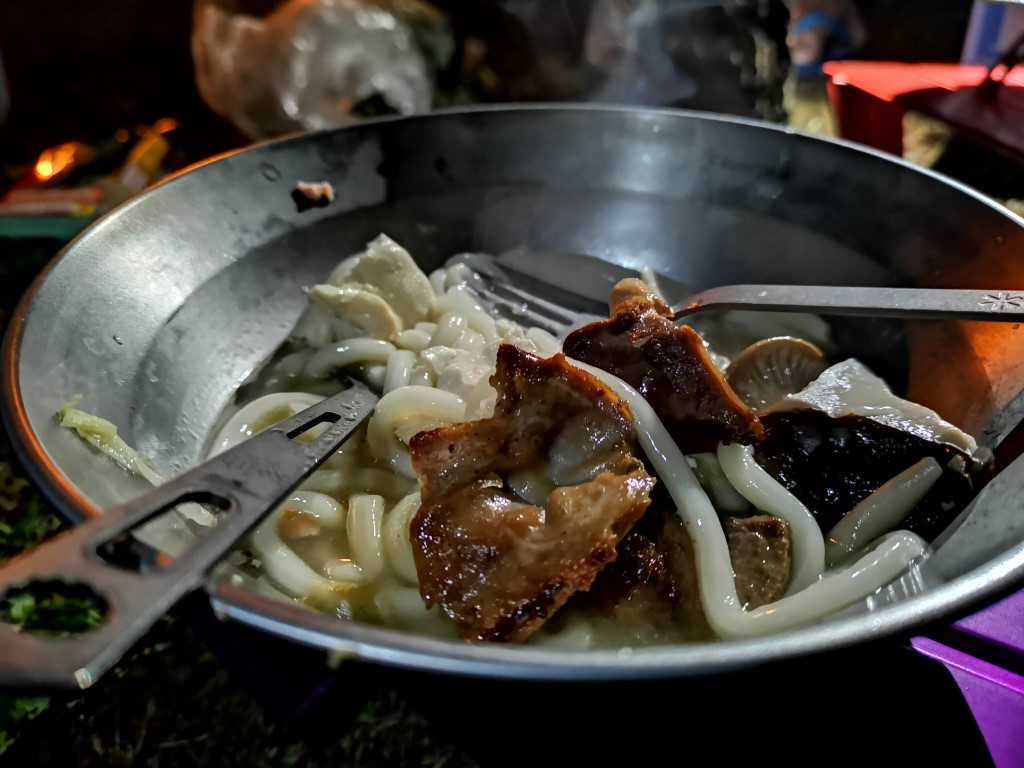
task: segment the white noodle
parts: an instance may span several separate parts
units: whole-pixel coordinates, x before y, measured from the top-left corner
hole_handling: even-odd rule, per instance
[[[888,481],[858,504],[839,521],[827,535],[826,557],[829,567],[838,565],[849,559],[855,551],[898,526],[910,511],[917,505],[940,478],[943,471],[941,465],[933,457],[926,457]]]
[[[436,379],[432,371],[426,366],[421,363],[417,363],[410,372],[409,386],[420,386],[428,388],[433,388],[436,384]]]
[[[400,350],[392,354],[388,360],[383,388],[384,394],[409,384],[411,371],[417,357],[412,351]]]
[[[499,338],[495,319],[490,315],[462,288],[454,288],[449,290],[437,300],[435,307],[441,313],[450,313],[464,317],[468,326],[482,336],[485,341],[490,342]]]
[[[720,513],[744,516],[751,511],[751,503],[739,493],[729,481],[721,467],[717,454],[708,452],[688,455],[687,460],[705,491],[711,499],[715,507]]]
[[[346,522],[345,508],[333,498],[325,494],[312,492],[296,491],[290,496],[289,500],[280,505],[282,509],[295,511],[315,519],[321,526],[334,527],[340,526]]]
[[[441,316],[438,322],[437,328],[432,337],[430,343],[430,347],[445,347],[456,348],[460,347],[466,332],[469,328],[467,320],[463,316],[450,312]]]
[[[465,416],[465,403],[461,398],[449,392],[421,386],[407,386],[393,391],[381,398],[368,425],[368,439],[371,450],[375,458],[388,464],[398,473],[410,479],[416,479],[407,445],[397,435],[399,429],[413,433],[463,421]]]
[[[818,524],[808,509],[754,460],[752,447],[734,444],[720,446],[717,453],[722,470],[733,487],[757,509],[785,520],[789,525],[792,538],[793,554],[793,568],[786,592],[791,595],[817,582],[824,571],[825,561],[824,537]]]
[[[407,489],[411,481],[403,477],[397,477],[391,471],[364,466],[354,465],[345,469],[319,469],[306,478],[300,487],[304,490],[308,490],[327,494],[340,498],[346,498],[348,494],[358,491],[394,497],[397,489]]]
[[[325,571],[330,579],[348,586],[360,584],[364,583],[368,580],[361,566],[347,559],[339,559],[341,560],[331,561],[325,565]]]
[[[435,295],[440,296],[445,292],[447,275],[447,271],[442,268],[433,271],[428,278],[435,293]]]
[[[418,586],[419,582],[414,559],[410,534],[410,527],[412,520],[421,505],[420,495],[417,491],[406,496],[385,514],[382,526],[383,549],[388,562],[393,571],[403,580],[411,585]]]
[[[538,328],[529,328],[525,337],[535,345],[539,354],[543,357],[554,355],[561,351],[561,345],[555,337],[545,330]]]
[[[262,570],[271,580],[287,593],[296,597],[303,597],[320,592],[330,592],[340,588],[341,584],[314,571],[280,536],[278,528],[282,515],[289,510],[294,510],[310,516],[328,527],[340,526],[343,521],[343,513],[336,501],[318,494],[298,492],[264,519],[253,531],[250,537],[251,545],[260,558]]]
[[[363,370],[362,377],[366,384],[372,388],[379,391],[383,390],[386,378],[386,365],[375,364],[365,366]]]
[[[451,289],[465,284],[475,277],[473,270],[466,264],[462,262],[457,262],[446,268],[446,276],[445,289]]]
[[[378,590],[374,597],[375,605],[379,614],[386,622],[402,625],[415,624],[431,618],[438,610],[427,608],[417,588],[397,586],[385,586]]]
[[[242,442],[262,430],[323,400],[323,397],[303,392],[281,392],[262,396],[243,406],[228,419],[217,434],[211,445],[210,456],[216,455]]]
[[[407,329],[397,335],[394,342],[399,349],[417,352],[424,350],[430,345],[431,338],[431,334],[424,330],[418,329]]]
[[[372,581],[382,574],[385,564],[381,544],[381,526],[384,514],[385,503],[382,496],[362,493],[351,496],[349,504],[347,531],[354,562],[358,565],[365,580]]]
[[[324,346],[317,350],[306,365],[306,374],[315,378],[323,378],[346,366],[370,362],[386,364],[388,357],[397,349],[390,343],[379,339],[361,338],[353,338],[335,345]]]

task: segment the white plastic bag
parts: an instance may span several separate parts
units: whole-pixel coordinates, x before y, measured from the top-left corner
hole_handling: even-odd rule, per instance
[[[430,68],[408,25],[389,10],[361,0],[290,0],[265,18],[227,12],[213,0],[196,0],[192,47],[198,90],[208,106],[253,140],[299,131],[333,127],[353,121],[353,109],[373,98],[379,98],[401,115],[425,112],[432,106],[433,86]]]

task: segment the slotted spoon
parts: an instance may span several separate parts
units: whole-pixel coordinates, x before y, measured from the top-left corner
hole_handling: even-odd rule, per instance
[[[5,563],[0,570],[0,593],[7,596],[22,591],[57,589],[66,594],[84,594],[99,601],[104,620],[100,626],[80,634],[46,637],[0,624],[0,687],[88,687],[127,653],[132,644],[183,596],[200,586],[223,556],[294,488],[341,445],[372,413],[379,396],[360,382],[350,378],[348,388],[275,425],[140,496],[110,510]],[[107,557],[110,546],[120,542],[147,521],[188,501],[209,505],[222,511],[216,522],[187,552],[172,561],[152,551],[138,569]],[[326,423],[331,426],[309,443],[293,440],[315,426]]]

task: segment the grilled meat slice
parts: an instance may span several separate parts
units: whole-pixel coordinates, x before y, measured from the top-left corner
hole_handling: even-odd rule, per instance
[[[410,445],[413,465],[420,477],[422,504],[412,523],[411,534],[422,596],[427,605],[441,604],[466,640],[523,642],[575,592],[588,589],[599,571],[617,556],[616,546],[646,510],[655,481],[641,463],[627,405],[595,378],[568,364],[562,355],[543,360],[509,344],[500,347],[491,383],[499,393],[493,417],[416,434]]]
[[[764,431],[754,412],[740,400],[711,359],[701,338],[690,326],[674,324],[666,307],[655,297],[619,284],[612,294],[612,312],[609,320],[592,323],[574,331],[566,339],[562,347],[567,356],[610,372],[636,388],[651,405],[683,452],[689,454],[716,450],[719,443],[753,443],[763,437]]]

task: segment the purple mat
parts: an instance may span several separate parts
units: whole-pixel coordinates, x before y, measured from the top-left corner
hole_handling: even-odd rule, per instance
[[[1020,768],[1024,762],[1024,677],[1020,673],[1024,668],[1024,590],[953,624],[948,631],[937,634],[940,639],[922,636],[912,638],[911,643],[918,652],[943,664],[952,675],[976,719],[997,768]]]

